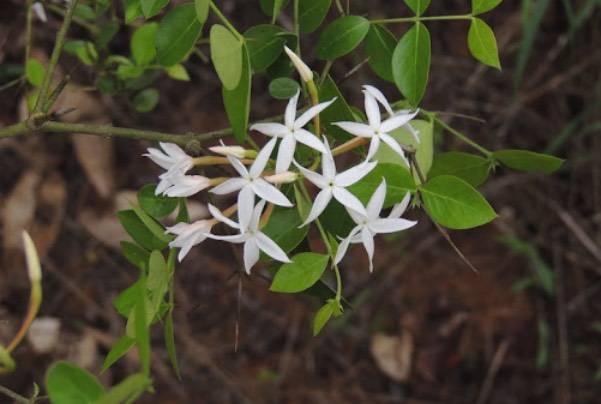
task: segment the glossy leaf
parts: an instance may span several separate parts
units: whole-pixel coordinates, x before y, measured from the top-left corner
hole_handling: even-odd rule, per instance
[[[124,335],[118,340],[113,344],[111,349],[105,358],[101,369],[101,373],[105,371],[120,358],[124,355],[134,346],[135,340],[127,336],[128,335]]]
[[[404,0],[404,1],[411,9],[416,15],[416,16],[420,16],[425,12],[428,7],[430,3],[430,0]]]
[[[430,65],[431,51],[431,42],[429,33],[427,29],[423,24],[418,22],[404,35],[398,43],[394,51],[392,59],[392,69],[395,83],[400,91],[413,106],[417,106],[423,97],[427,85]]]
[[[299,0],[299,20],[300,30],[305,33],[310,33],[316,30],[321,24],[325,18],[330,8],[332,0]]]
[[[190,81],[190,77],[184,66],[180,64],[174,64],[176,65],[169,66],[164,68],[165,72],[172,78],[176,80],[183,81]]]
[[[301,222],[304,222],[309,215],[311,210],[311,205],[310,201],[306,198],[300,190],[296,183],[294,186],[294,193],[295,197],[294,199],[296,203],[297,208]]]
[[[348,53],[357,47],[362,41],[368,32],[370,25],[368,20],[359,16],[343,16],[331,23],[321,34],[316,45],[316,58],[323,60],[333,60]]]
[[[118,313],[126,317],[130,314],[135,304],[137,297],[137,291],[138,285],[142,282],[139,280],[124,290],[116,297],[112,303]],[[150,259],[150,253],[149,256]]]
[[[226,27],[216,24],[212,26],[210,33],[211,58],[219,78],[223,85],[224,89],[231,91],[236,89],[241,79],[243,67],[243,44]]]
[[[299,83],[292,79],[285,77],[275,79],[269,83],[269,92],[271,96],[277,99],[283,100],[287,100],[291,98],[299,91],[300,87]]]
[[[155,195],[156,184],[147,184],[140,189],[137,194],[137,199],[140,206],[145,212],[154,217],[163,217],[169,215],[177,208],[180,199],[161,195]]]
[[[497,217],[496,213],[484,198],[470,185],[466,182],[456,177],[455,176],[439,176],[430,180],[419,189],[424,206],[429,215],[434,221],[443,226],[452,229],[466,229],[476,227],[488,223]]]
[[[142,9],[140,4],[140,0],[126,0],[125,5],[125,23],[130,24],[142,15]]]
[[[245,47],[242,50],[242,68],[239,81],[236,87],[229,91],[225,86],[222,89],[222,95],[225,109],[236,139],[240,144],[244,143],[247,133],[250,109],[251,81],[251,71],[247,53]]]
[[[277,16],[282,8],[283,8],[288,4],[289,0],[260,0],[260,5],[263,12],[269,16],[273,17],[273,22]]]
[[[468,46],[474,58],[487,65],[496,68],[500,70],[500,64],[496,40],[492,29],[482,20],[478,18],[471,19],[472,20],[468,34]]]
[[[28,82],[32,85],[36,87],[40,87],[43,81],[45,73],[45,68],[37,59],[31,58],[27,61],[26,68],[26,77]]]
[[[382,178],[386,179],[386,183],[387,187],[384,207],[389,207],[401,201],[408,191],[415,192],[416,186],[411,174],[408,170],[396,164],[386,163],[379,163],[374,169],[359,181],[348,188],[365,206],[368,203],[376,189],[382,183]]]
[[[146,284],[147,289],[151,292],[153,306],[155,311],[158,311],[160,305],[164,299],[164,295],[167,289],[169,278],[169,274],[166,263],[161,252],[154,249],[151,254],[149,262],[149,269]]]
[[[63,403],[91,403],[103,397],[105,392],[102,386],[96,378],[89,372],[71,363],[64,361],[60,361],[52,365],[46,374],[45,381],[46,389],[51,402],[60,404]]]
[[[355,121],[355,117],[351,109],[343,96],[330,76],[328,76],[320,88],[319,97],[320,102],[325,102],[336,98],[336,100],[327,108],[320,113],[321,124],[325,126],[327,132],[340,141],[345,141],[351,138],[352,136],[340,127],[332,124],[333,122],[346,121]]]
[[[383,26],[373,24],[370,28],[365,39],[365,51],[366,55],[369,59],[368,63],[372,70],[381,78],[390,82],[394,82],[394,78],[392,70],[392,56],[397,43],[395,36]]]
[[[133,210],[138,217],[143,223],[146,227],[153,235],[161,240],[166,242],[170,242],[176,236],[165,234],[165,230],[164,226],[157,221],[157,220],[150,216],[140,208],[134,204],[130,204]],[[160,250],[162,248],[156,248]]]
[[[285,36],[287,32],[278,26],[272,25],[258,25],[251,28],[244,33],[245,41],[248,51],[252,70],[255,72],[261,72],[274,63],[280,54],[286,42]]]
[[[356,225],[348,213],[345,207],[336,200],[332,199],[319,218],[325,231],[330,234],[337,237],[346,237]]]
[[[72,40],[65,43],[64,48],[63,48],[65,52],[72,54],[78,57],[81,62],[88,66],[92,66],[98,59],[98,53],[95,46],[92,42],[80,40]]]
[[[503,0],[472,0],[472,14],[475,15],[484,13],[493,9],[499,5],[502,1]]]
[[[166,248],[169,242],[156,237],[146,226],[133,210],[124,210],[117,213],[119,219],[123,227],[135,242],[147,250],[162,249]]]
[[[148,19],[158,14],[169,2],[169,0],[139,0],[141,8],[145,18]]]
[[[138,268],[146,272],[148,269],[148,264],[150,256],[149,252],[143,248],[137,245],[127,241],[121,241],[120,243],[121,251],[124,257],[132,264]]]
[[[94,403],[95,404],[113,404],[118,403],[131,402],[149,388],[152,383],[148,376],[142,373],[137,373],[130,376],[109,390],[104,397]]]
[[[563,164],[564,160],[550,155],[536,153],[524,150],[502,150],[493,153],[493,157],[508,167],[519,170],[529,172],[540,172],[549,174],[557,170]]]
[[[291,209],[282,209],[276,208],[262,231],[282,248],[283,251],[287,253],[291,251],[299,245],[305,237],[308,231],[309,226],[299,227],[302,223],[298,211]],[[261,260],[270,260],[272,259],[262,253]]]
[[[104,24],[103,24],[100,30],[95,39],[96,44],[99,49],[105,49],[110,42],[115,36],[119,32],[120,24],[115,21],[110,21]]]
[[[202,27],[206,21],[208,17],[210,6],[210,0],[194,0],[196,15]]]
[[[313,327],[313,336],[317,336],[322,329],[329,320],[334,312],[336,303],[333,299],[327,301],[326,304],[319,309],[314,318]]]
[[[134,308],[135,318],[134,322],[135,332],[135,337],[137,345],[141,368],[145,375],[150,375],[150,345],[149,324],[147,312],[147,291],[145,286],[146,284],[143,273],[141,278],[142,282],[137,286],[138,294]]]
[[[140,92],[132,99],[133,105],[137,112],[146,113],[152,111],[157,105],[159,101],[159,92],[154,88],[149,88]]]
[[[174,324],[173,319],[172,310],[169,310],[166,317],[165,321],[164,332],[164,336],[166,349],[173,369],[177,377],[181,380],[181,374],[179,369],[175,343],[174,336]]]
[[[329,260],[329,256],[310,252],[300,253],[292,257],[292,263],[283,264],[277,272],[270,287],[271,291],[283,293],[297,293],[309,288],[317,282],[321,277]]]
[[[139,66],[146,65],[153,61],[157,54],[156,47],[156,37],[158,29],[158,23],[148,23],[137,28],[131,38],[131,47],[132,57]]]
[[[427,178],[432,178],[443,175],[451,175],[459,178],[465,181],[474,187],[477,187],[485,181],[489,173],[490,162],[485,158],[469,153],[453,151],[436,155]]]
[[[161,66],[170,66],[178,63],[185,59],[195,45],[200,35],[202,27],[196,16],[195,5],[192,3],[186,3],[172,9],[165,15],[160,23],[157,33],[157,50]]]

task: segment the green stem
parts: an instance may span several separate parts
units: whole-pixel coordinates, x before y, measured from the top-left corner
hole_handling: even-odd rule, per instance
[[[328,60],[325,65],[321,75],[319,83],[321,87],[325,81],[326,78],[333,63],[333,60]]]
[[[31,404],[32,400],[29,399],[20,395],[5,387],[1,385],[0,386],[0,393],[1,393],[9,397],[16,402],[21,403],[27,404]]]
[[[240,42],[244,42],[244,38],[235,28],[229,21],[225,16],[214,3],[213,1],[210,1],[210,7],[211,9],[228,29],[235,35]]]
[[[428,114],[441,126],[455,136],[474,148],[483,154],[488,158],[492,157],[492,152],[481,146],[477,143],[473,141],[466,136],[462,134],[448,125],[434,114]]]
[[[27,7],[26,23],[25,44],[25,67],[28,63],[30,58],[31,47],[32,29],[32,16],[33,12],[32,8],[33,0],[27,0]]]
[[[341,303],[342,295],[342,283],[340,271],[338,267],[339,266],[335,264],[333,267],[335,273],[337,285],[336,297],[336,301],[340,304]]]
[[[69,7],[57,36],[55,44],[47,70],[40,88],[39,96],[33,109],[32,113],[40,112],[45,103],[52,78],[66,39],[66,35],[72,19],[74,11],[79,0],[73,0],[69,3]]]
[[[369,21],[373,24],[381,24],[398,23],[413,22],[432,21],[455,20],[471,20],[474,18],[472,14],[466,14],[462,15],[438,16],[420,16],[400,18],[396,18],[375,20]]]

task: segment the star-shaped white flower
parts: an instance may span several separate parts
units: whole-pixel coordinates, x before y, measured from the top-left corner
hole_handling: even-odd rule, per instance
[[[166,229],[165,233],[174,234],[178,236],[169,243],[170,248],[181,248],[178,254],[178,260],[181,262],[193,246],[203,242],[207,237],[215,223],[215,220],[200,220],[190,224],[182,222]]]
[[[276,138],[272,138],[261,150],[252,164],[249,170],[237,159],[227,155],[227,157],[234,168],[240,175],[240,177],[229,179],[211,190],[211,192],[221,195],[239,191],[238,198],[238,215],[240,224],[240,228],[243,233],[246,230],[250,222],[254,207],[255,195],[276,205],[288,207],[293,206],[286,196],[274,186],[261,177],[276,142]]]
[[[146,156],[158,165],[167,170],[167,173],[172,174],[184,173],[193,167],[193,158],[185,153],[178,145],[171,143],[159,142],[160,145],[163,151],[153,148],[147,148],[148,153],[143,155]]]
[[[410,194],[408,191],[402,201],[393,208],[388,218],[379,218],[386,194],[386,183],[384,178],[372,196],[366,208],[366,214],[350,209],[346,209],[357,226],[353,228],[348,236],[340,243],[335,259],[335,264],[339,263],[345,255],[350,243],[363,243],[369,258],[370,268],[371,273],[373,270],[374,239],[375,234],[384,233],[391,233],[401,231],[414,226],[417,222],[399,218],[408,206],[410,199]]]
[[[353,122],[336,122],[335,124],[353,135],[371,139],[367,157],[368,160],[372,158],[379,148],[381,141],[385,143],[397,153],[409,167],[409,163],[400,145],[389,133],[390,132],[405,125],[418,114],[418,110],[410,114],[394,115],[382,122],[378,102],[374,96],[364,89],[365,99],[365,109],[368,120],[368,124]]]
[[[245,269],[248,274],[250,274],[251,269],[259,260],[260,251],[262,251],[274,259],[283,262],[287,263],[291,262],[286,254],[275,242],[262,232],[258,228],[261,215],[265,204],[265,200],[261,200],[253,209],[252,215],[249,223],[245,230],[242,230],[241,225],[224,216],[217,208],[209,204],[209,209],[212,215],[218,220],[233,228],[239,229],[241,233],[237,235],[222,236],[209,234],[207,236],[214,239],[228,241],[234,243],[244,243],[244,250],[243,254]]]
[[[393,111],[388,101],[381,91],[375,87],[370,85],[364,85],[363,87],[365,91],[371,95],[385,108],[389,115],[391,117],[395,115],[406,115],[412,112],[409,110],[403,110]],[[409,133],[410,133],[416,143],[420,143],[419,135],[419,131],[414,129],[410,123],[407,123],[401,126],[404,129]]]
[[[251,126],[250,130],[256,130],[268,136],[282,138],[279,148],[276,163],[276,174],[287,171],[292,162],[297,142],[299,142],[323,153],[325,152],[322,144],[316,136],[303,128],[309,121],[335,101],[335,98],[330,101],[318,104],[310,108],[302,114],[299,118],[295,119],[297,104],[300,93],[298,90],[296,95],[290,99],[285,112],[284,124],[274,123],[258,123]]]
[[[370,162],[366,161],[341,173],[336,172],[335,162],[326,139],[324,138],[324,147],[327,151],[322,154],[322,176],[301,166],[295,162],[294,163],[308,180],[321,189],[315,199],[310,213],[301,227],[315,220],[323,211],[333,197],[346,207],[365,214],[365,209],[359,200],[345,188],[357,182],[366,175],[376,166],[376,162]]]

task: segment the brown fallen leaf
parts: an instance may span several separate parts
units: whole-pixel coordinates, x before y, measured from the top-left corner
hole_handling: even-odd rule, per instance
[[[414,343],[412,335],[408,331],[404,331],[400,336],[392,336],[379,333],[372,336],[370,344],[370,350],[380,371],[392,379],[399,382],[403,382],[407,381],[410,375],[412,366],[412,359],[414,348]]]
[[[44,256],[54,244],[60,231],[62,222],[64,218],[67,192],[66,187],[66,183],[59,171],[54,171],[45,178],[41,182],[38,192],[37,204],[35,217],[37,218],[32,225],[31,235],[40,256]]]

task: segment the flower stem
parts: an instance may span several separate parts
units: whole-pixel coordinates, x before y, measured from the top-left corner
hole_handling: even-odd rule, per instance
[[[436,16],[420,16],[400,18],[396,18],[375,20],[369,21],[373,24],[383,24],[396,23],[413,22],[432,21],[455,20],[470,20],[474,18],[472,14],[466,14],[462,15]]]
[[[335,156],[345,153],[357,147],[361,146],[370,142],[370,138],[355,137],[332,150],[332,155]]]
[[[492,152],[488,150],[459,132],[448,125],[441,119],[434,114],[429,114],[438,124],[455,136],[474,148],[483,154],[488,158],[492,157]]]
[[[235,35],[240,42],[244,42],[244,38],[235,28],[223,14],[215,4],[213,1],[210,1],[210,7],[211,9],[228,29]]]

